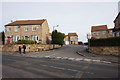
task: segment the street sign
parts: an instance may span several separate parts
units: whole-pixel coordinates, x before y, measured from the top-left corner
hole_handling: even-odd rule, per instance
[[[87,35],[87,39],[91,39],[91,34],[89,32]]]

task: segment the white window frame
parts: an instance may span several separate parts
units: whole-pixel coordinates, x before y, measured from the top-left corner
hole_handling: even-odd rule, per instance
[[[7,30],[9,32],[11,32],[11,27],[8,27]]]
[[[15,27],[15,32],[18,32],[18,27]]]
[[[20,36],[18,35],[13,35],[13,41],[16,42],[19,40]]]
[[[36,29],[36,26],[33,26],[33,29],[31,30],[36,31],[37,27]]]
[[[29,29],[27,25],[25,28],[25,31],[28,31]]]
[[[32,35],[32,40],[34,41],[38,41],[39,40],[39,36],[37,35]],[[38,39],[37,40],[37,38],[38,38]]]

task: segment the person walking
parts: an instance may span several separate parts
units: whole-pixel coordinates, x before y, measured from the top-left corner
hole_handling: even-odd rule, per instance
[[[25,51],[26,47],[25,44],[23,44],[23,52],[25,55]]]
[[[21,54],[21,48],[23,47],[19,46],[19,54]]]

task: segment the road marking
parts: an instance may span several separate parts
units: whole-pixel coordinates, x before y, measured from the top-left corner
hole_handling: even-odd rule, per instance
[[[74,60],[79,61],[83,60],[83,58],[77,58]]]
[[[68,60],[74,60],[76,58],[68,58]]]
[[[68,59],[68,57],[64,57],[61,59]]]
[[[50,67],[58,69],[65,70],[65,68],[56,67],[54,66],[50,66]]]
[[[111,62],[106,61],[102,61],[103,63],[107,63],[110,64]]]
[[[84,61],[91,61],[91,59],[84,59]]]
[[[100,60],[91,60],[94,62],[100,62]]]
[[[61,59],[61,57],[57,57],[57,59]]]
[[[45,56],[45,58],[50,58],[50,56]]]
[[[67,70],[75,72],[78,72],[78,70],[68,69]]]

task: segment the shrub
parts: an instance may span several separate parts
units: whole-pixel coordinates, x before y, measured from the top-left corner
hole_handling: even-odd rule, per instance
[[[90,42],[90,46],[120,46],[120,37],[114,37],[112,38],[99,39],[91,39]]]
[[[17,44],[33,44],[38,43],[36,41],[28,40],[19,40],[18,39]]]

